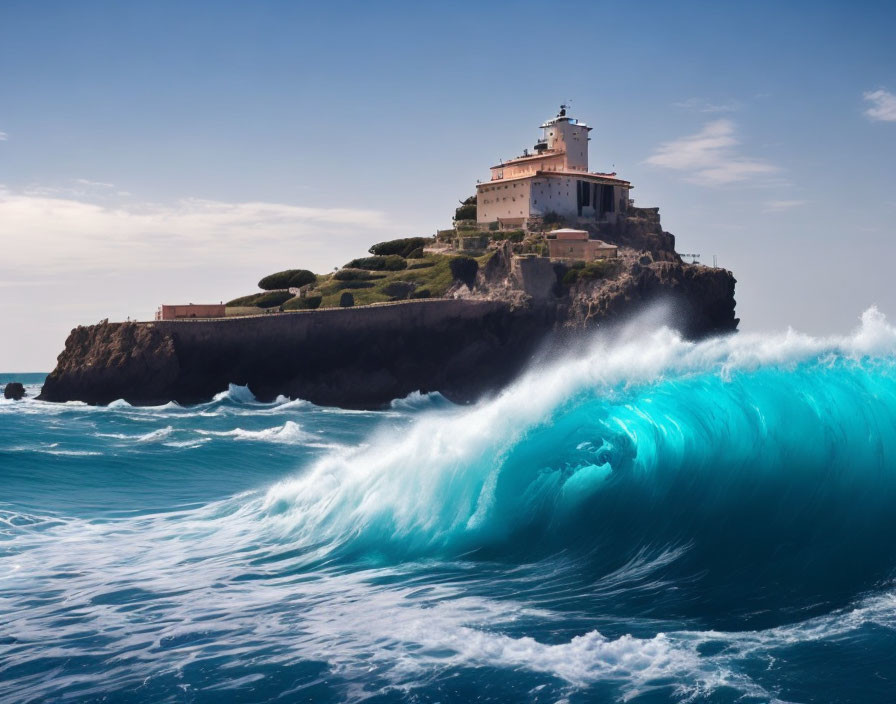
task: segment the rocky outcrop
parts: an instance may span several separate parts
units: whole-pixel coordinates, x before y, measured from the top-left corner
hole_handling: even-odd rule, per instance
[[[664,322],[692,338],[735,332],[740,321],[735,315],[736,302],[734,296],[736,280],[730,271],[682,262],[677,254],[671,259],[666,251],[637,251],[625,246],[620,247],[618,260],[611,260],[610,273],[600,277],[579,279],[570,284],[564,284],[565,276],[572,268],[568,265],[543,259],[514,258],[506,242],[489,260],[478,278],[472,299],[503,300],[515,307],[529,305],[550,307],[557,329],[567,333],[620,323],[655,303],[663,303],[666,310]]]
[[[134,404],[191,403],[206,401],[232,383],[247,386],[262,401],[282,395],[345,408],[379,408],[414,391],[439,392],[457,402],[471,401],[510,382],[539,350],[582,331],[621,323],[654,303],[666,304],[666,322],[692,338],[736,331],[734,278],[729,271],[684,263],[674,249],[674,237],[661,229],[658,209],[630,209],[625,218],[591,227],[594,235],[620,246],[618,259],[575,270],[565,263],[516,256],[510,241],[499,244],[488,261],[464,283],[457,282],[447,298],[216,320],[102,324],[74,329],[38,398],[51,401],[79,400],[100,404],[122,398]]]
[[[120,398],[133,399],[145,404],[163,403],[175,399],[171,392],[181,375],[180,361],[175,347],[173,334],[151,324],[139,323],[114,323],[104,322],[96,325],[76,327],[69,335],[64,350],[57,359],[57,366],[45,381],[39,399],[54,401],[79,400],[91,403],[107,403]]]
[[[80,400],[101,405],[122,398],[134,404],[158,404],[173,400],[183,404],[206,401],[232,383],[246,386],[262,401],[282,395],[345,408],[379,408],[414,391],[438,391],[456,402],[466,402],[506,384],[520,371],[553,324],[546,309],[513,309],[504,302],[442,299],[233,319],[104,324],[74,329],[55,368],[44,384],[40,398],[48,401]]]
[[[622,321],[656,300],[672,303],[673,317],[670,322],[692,337],[735,330],[733,278],[728,271],[664,261],[642,264],[636,260],[626,271],[610,279],[578,282],[567,289],[561,285],[563,267],[557,267],[554,294],[548,299],[527,298],[496,265],[483,271],[473,293],[461,286],[468,298],[412,301],[366,307],[293,312],[276,315],[214,320],[101,324],[72,330],[55,370],[48,376],[39,399],[53,401],[80,400],[101,405],[122,398],[134,404],[191,403],[206,401],[232,383],[246,385],[262,401],[282,395],[345,408],[379,408],[414,391],[439,392],[457,402],[471,401],[512,381],[539,348],[579,331]]]
[[[660,221],[659,208],[638,208],[631,206],[624,216],[612,222],[600,223],[589,228],[597,238],[634,250],[650,252],[654,259],[676,262],[682,262],[675,250],[675,236],[663,230]]]
[[[610,324],[627,318],[652,303],[663,303],[667,308],[666,322],[691,338],[734,332],[739,322],[735,315],[735,279],[728,270],[668,261],[642,263],[635,261],[620,275],[612,279],[579,282],[571,288],[563,316],[563,323],[566,327],[587,328]]]
[[[24,387],[20,382],[10,382],[5,385],[4,392],[4,398],[8,400],[21,400],[26,394]]]

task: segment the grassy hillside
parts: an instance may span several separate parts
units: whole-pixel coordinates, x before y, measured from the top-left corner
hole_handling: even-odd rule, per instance
[[[421,257],[405,259],[406,268],[392,270],[376,268],[376,263],[366,261],[375,257],[354,260],[350,264],[366,266],[363,270],[347,266],[334,273],[317,275],[316,281],[303,290],[306,296],[321,296],[320,308],[339,307],[340,299],[344,292],[352,293],[355,306],[399,300],[443,297],[454,281],[451,270],[452,255],[428,254]],[[255,293],[235,299],[227,304],[227,315],[250,315],[256,313],[269,312],[252,304],[264,294]],[[283,301],[283,309],[301,309],[296,299]],[[487,253],[474,258],[481,268],[493,254]],[[277,275],[269,275],[268,279]]]

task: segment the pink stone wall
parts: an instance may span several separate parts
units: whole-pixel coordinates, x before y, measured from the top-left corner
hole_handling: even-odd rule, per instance
[[[183,305],[161,305],[161,320],[171,320],[187,318],[217,318],[225,316],[225,306],[222,304],[187,304]]]

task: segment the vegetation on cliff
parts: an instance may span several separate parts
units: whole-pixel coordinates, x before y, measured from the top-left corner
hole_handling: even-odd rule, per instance
[[[452,258],[449,262],[449,268],[452,275],[453,279],[465,283],[469,289],[473,288],[478,270],[478,263],[476,259],[468,256],[458,256]]]
[[[562,278],[562,283],[568,287],[580,281],[608,278],[618,273],[622,267],[622,262],[617,259],[603,259],[591,262],[575,262],[565,273]]]
[[[264,309],[277,307],[294,297],[289,291],[277,290],[264,293],[254,294],[231,300],[225,305],[228,307],[245,307],[249,306]]]
[[[404,258],[418,258],[422,256],[423,252],[423,247],[430,241],[429,238],[419,237],[410,237],[383,242],[375,244],[368,250],[370,254],[383,256],[388,255],[397,255]]]
[[[348,268],[375,271],[397,271],[407,268],[407,261],[401,255],[393,254],[388,255],[377,255],[355,259],[344,265]]]
[[[318,295],[311,295],[303,297],[296,297],[289,300],[283,304],[283,309],[287,311],[292,310],[313,310],[320,307],[322,300],[322,296]]]
[[[457,223],[463,221],[475,221],[477,218],[477,197],[475,194],[460,202],[460,206],[455,210],[454,221]]]
[[[269,275],[261,279],[258,284],[259,288],[270,291],[280,289],[299,288],[315,282],[317,278],[315,274],[309,270],[299,269],[291,269]]]
[[[573,223],[551,212],[527,229],[500,230],[495,222],[486,228],[476,223],[475,196],[462,200],[454,215],[454,229],[437,232],[436,238],[407,237],[375,243],[369,249],[370,256],[356,258],[331,274],[316,274],[304,269],[291,269],[264,276],[258,286],[266,291],[234,299],[227,304],[227,315],[250,315],[264,312],[309,310],[351,306],[457,295],[498,299],[521,305],[537,290],[547,293],[556,305],[568,305],[585,296],[598,297],[601,291],[611,291],[629,286],[625,282],[654,280],[639,273],[641,268],[656,269],[662,261],[686,267],[674,250],[674,237],[661,229],[658,209],[629,207],[624,216],[612,222]],[[548,251],[547,237],[552,230],[571,225],[586,229],[595,237],[619,245],[619,258],[589,262],[554,262],[556,285],[533,287],[531,276],[528,283],[514,273],[513,259],[517,255],[543,257]]]
[[[492,255],[492,251],[472,256],[456,256],[437,253],[423,253],[423,246],[434,242],[433,238],[409,237],[377,243],[370,248],[371,256],[354,259],[332,274],[315,275],[305,270],[288,270],[266,276],[259,282],[259,286],[276,288],[266,293],[256,293],[234,299],[227,303],[228,315],[246,315],[279,307],[284,311],[307,310],[345,306],[348,299],[343,294],[350,293],[353,306],[394,301],[443,297],[458,280],[472,289],[480,265],[484,265]],[[288,288],[303,288],[295,298]]]

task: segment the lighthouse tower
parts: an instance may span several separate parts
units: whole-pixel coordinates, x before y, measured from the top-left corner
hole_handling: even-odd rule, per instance
[[[567,116],[567,106],[562,105],[558,115],[541,125],[542,137],[535,145],[535,149],[538,154],[554,153],[564,155],[561,163],[564,170],[588,171],[588,142],[590,138],[588,134],[592,128]]]

